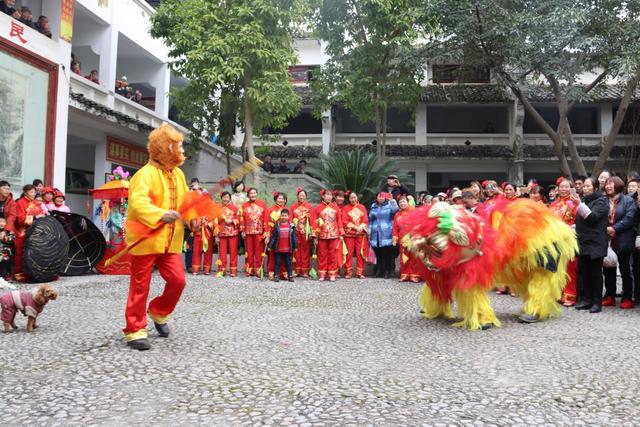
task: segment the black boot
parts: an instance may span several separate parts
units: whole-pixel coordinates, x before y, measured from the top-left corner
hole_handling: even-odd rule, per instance
[[[585,301],[578,301],[580,302],[576,303],[575,308],[577,310],[586,310],[591,308],[592,306],[593,305],[589,302]]]
[[[168,338],[170,331],[168,324],[161,324],[154,322],[154,325],[160,337]]]
[[[151,348],[149,340],[146,338],[142,338],[134,340],[127,342],[127,346],[132,347],[130,348],[135,349],[141,351],[149,350]]]

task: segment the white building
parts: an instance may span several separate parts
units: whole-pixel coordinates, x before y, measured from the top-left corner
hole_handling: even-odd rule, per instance
[[[10,178],[15,193],[19,193],[21,186],[37,178],[66,191],[68,204],[75,212],[87,213],[87,190],[105,184],[106,175],[119,165],[133,172],[146,162],[146,144],[148,132],[164,122],[170,122],[185,132],[184,128],[170,121],[169,91],[172,86],[185,84],[184,80],[173,76],[167,66],[167,49],[161,40],[154,39],[149,35],[150,17],[156,10],[145,1],[139,0],[17,0],[17,6],[30,6],[36,21],[41,14],[48,17],[52,33],[51,39],[4,14],[0,14],[0,100],[2,107],[11,106],[11,111],[1,113],[0,137],[5,151],[0,162],[0,178]],[[62,9],[73,4],[73,36],[71,44],[60,37]],[[136,103],[115,91],[116,80],[120,80],[124,75],[132,89],[141,91],[142,99]],[[217,148],[206,145],[201,158],[216,158]],[[71,71],[71,53],[81,65],[80,75]],[[98,71],[99,84],[84,78],[93,70]],[[209,162],[213,175],[221,176],[216,162]]]
[[[535,178],[548,183],[553,182],[560,172],[551,141],[515,100],[511,95],[499,89],[488,75],[478,75],[475,83],[461,85],[454,82],[451,72],[455,65],[439,64],[427,64],[427,80],[424,84],[422,100],[413,111],[390,111],[387,141],[387,152],[413,179],[408,185],[419,191],[427,189],[432,193],[456,185],[466,185],[471,179],[524,180]],[[312,159],[322,152],[360,147],[373,149],[372,143],[376,138],[373,124],[360,124],[350,112],[337,105],[320,119],[313,118],[310,105],[305,105],[301,113],[290,121],[288,127],[282,130],[271,150],[274,160],[283,157],[294,162],[301,158]],[[622,91],[619,87],[607,86],[596,95],[596,102],[577,106],[570,115],[570,122],[580,153],[588,168],[593,164],[599,151],[599,147],[610,128]],[[638,167],[639,148],[638,143],[640,110],[637,106],[629,110],[626,121],[608,166],[622,172]],[[309,99],[308,79],[313,70],[325,62],[322,43],[315,39],[303,39],[296,42],[300,65],[292,68],[292,79],[304,101]],[[540,113],[552,123],[557,121],[557,111],[550,102],[550,94],[543,93],[532,99]],[[524,141],[521,151],[513,147],[516,140]]]

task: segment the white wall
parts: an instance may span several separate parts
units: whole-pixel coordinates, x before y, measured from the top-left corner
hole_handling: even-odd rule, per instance
[[[298,55],[298,64],[305,65],[318,65],[323,63],[322,56],[322,49],[320,41],[317,39],[300,39],[294,41],[294,47]]]

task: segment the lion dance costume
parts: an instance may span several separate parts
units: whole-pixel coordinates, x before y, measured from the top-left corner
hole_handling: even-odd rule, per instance
[[[459,321],[453,325],[472,329],[483,329],[501,325],[491,306],[488,294],[494,283],[508,283],[515,293],[524,300],[522,319],[546,319],[561,312],[558,302],[567,279],[567,264],[574,258],[577,251],[576,237],[572,229],[559,219],[544,205],[524,199],[511,202],[497,201],[488,216],[483,218],[467,211],[462,207],[440,203],[415,209],[406,217],[402,227],[402,244],[420,260],[416,266],[425,282],[419,302],[426,318],[453,317],[452,302],[457,301]]]
[[[128,344],[134,349],[145,350],[150,347],[147,338],[147,313],[154,322],[160,336],[167,337],[169,332],[167,322],[178,302],[186,283],[184,268],[181,257],[183,242],[183,220],[187,222],[204,214],[215,216],[215,213],[198,211],[185,208],[186,199],[203,198],[212,203],[209,196],[204,196],[196,192],[189,193],[183,172],[178,168],[185,160],[182,147],[183,135],[169,125],[164,125],[150,133],[148,145],[149,162],[134,175],[130,182],[126,240],[131,256],[130,286],[126,310],[126,325],[124,331]],[[151,301],[147,309],[147,301],[151,277],[155,264],[166,283],[163,293]],[[179,212],[182,218],[172,223],[162,223],[163,216],[170,210]]]

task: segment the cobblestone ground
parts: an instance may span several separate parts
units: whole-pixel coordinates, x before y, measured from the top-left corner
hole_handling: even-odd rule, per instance
[[[0,335],[0,425],[78,425],[95,424],[192,425],[285,424],[320,425],[352,424],[399,425],[638,425],[640,418],[640,310],[607,309],[597,316],[568,308],[560,319],[532,325],[517,324],[518,300],[508,296],[491,296],[504,327],[484,332],[471,332],[452,328],[447,321],[429,321],[420,317],[416,303],[420,286],[400,284],[390,280],[343,281],[332,284],[307,281],[277,284],[253,279],[217,279],[203,276],[189,277],[187,288],[171,322],[172,336],[165,340],[150,332],[153,349],[143,353],[126,348],[121,333],[128,281],[121,277],[92,276],[80,278],[65,278],[56,284],[61,298],[48,304],[41,317],[40,329],[32,334],[24,332],[25,318],[19,319],[20,332]],[[154,278],[153,293],[159,290],[159,277]]]

